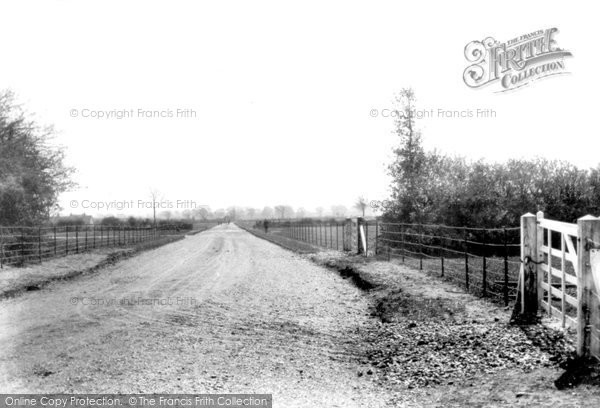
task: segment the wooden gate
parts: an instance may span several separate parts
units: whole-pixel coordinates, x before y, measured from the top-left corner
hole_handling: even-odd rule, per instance
[[[559,319],[562,326],[577,329],[577,352],[580,357],[590,355],[600,358],[600,219],[589,215],[579,219],[577,225],[545,219],[543,213],[539,212],[536,216],[528,213],[521,218],[521,254],[522,264],[519,282],[521,314],[530,316],[542,312]]]

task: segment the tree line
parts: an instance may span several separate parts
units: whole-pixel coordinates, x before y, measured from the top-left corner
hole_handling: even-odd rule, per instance
[[[422,144],[422,136],[416,125],[414,114],[415,96],[411,89],[403,89],[396,98],[399,108],[405,113],[396,119],[395,132],[400,138],[399,146],[394,149],[395,158],[388,168],[393,181],[391,185],[392,195],[385,208],[381,208],[384,220],[411,223],[441,224],[474,227],[497,228],[507,226],[517,226],[522,215],[528,212],[544,211],[546,217],[570,223],[587,214],[600,215],[600,164],[595,168],[583,169],[565,161],[540,158],[522,159],[512,159],[502,163],[492,163],[481,160],[469,160],[463,157],[452,157],[436,151],[425,151]]]
[[[65,165],[63,149],[51,145],[55,133],[53,128],[39,126],[16,103],[11,91],[0,92],[0,225],[35,225],[44,222],[57,207],[58,195],[72,186],[71,177],[73,169]]]

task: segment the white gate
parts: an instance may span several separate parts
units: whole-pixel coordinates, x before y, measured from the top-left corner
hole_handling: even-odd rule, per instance
[[[521,250],[522,264],[520,278],[521,315],[532,315],[544,310],[549,315],[558,318],[562,326],[577,329],[577,352],[579,356],[590,355],[600,358],[600,219],[589,215],[579,219],[577,224],[573,224],[544,219],[544,213],[540,212],[535,216],[529,213],[521,217]]]

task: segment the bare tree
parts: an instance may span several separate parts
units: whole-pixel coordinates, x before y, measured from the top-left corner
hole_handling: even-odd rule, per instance
[[[279,205],[275,207],[275,211],[278,217],[278,218],[282,219],[286,218],[286,215],[291,216],[293,211],[292,207],[288,205]]]
[[[256,214],[256,209],[251,207],[247,207],[249,208],[246,208],[246,213],[249,219],[254,219]]]
[[[161,200],[162,198],[162,194],[159,190],[155,188],[151,188],[150,191],[150,197],[152,201],[153,217],[153,226],[156,227],[156,212],[157,202]]]
[[[293,218],[295,213],[293,206],[287,205],[285,207],[285,213],[288,218]]]
[[[205,207],[203,207],[193,210],[193,213],[197,216],[202,220],[204,221],[208,218],[210,214],[210,210],[209,209]]]
[[[317,207],[316,210],[316,212],[319,218],[322,218],[324,212],[324,208],[322,207]]]
[[[261,213],[263,217],[267,219],[272,218],[274,213],[273,208],[266,206],[262,211]]]
[[[296,214],[296,218],[304,218],[306,215],[306,210],[302,207],[301,207],[297,209]]]
[[[339,218],[345,217],[346,214],[348,210],[347,209],[344,205],[335,205],[331,207],[331,210],[334,217]]]
[[[232,206],[227,208],[227,213],[226,211],[227,216],[230,221],[235,221],[240,219],[244,219],[245,214],[245,210],[240,207]]]
[[[361,196],[359,196],[354,206],[354,208],[359,209],[357,210],[362,211],[362,216],[364,219],[365,215],[365,211],[367,207],[367,200],[365,197]]]

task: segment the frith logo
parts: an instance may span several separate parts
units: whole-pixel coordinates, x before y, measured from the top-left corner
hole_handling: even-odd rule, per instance
[[[544,30],[539,30],[529,34],[525,34],[508,41],[501,43],[489,37],[481,41],[473,41],[467,44],[464,51],[466,59],[471,63],[465,70],[463,76],[464,81],[469,87],[478,88],[497,82],[502,86],[498,93],[523,87],[538,79],[554,75],[566,74],[564,59],[573,55],[568,51],[558,48],[554,36],[558,31],[557,27]]]

